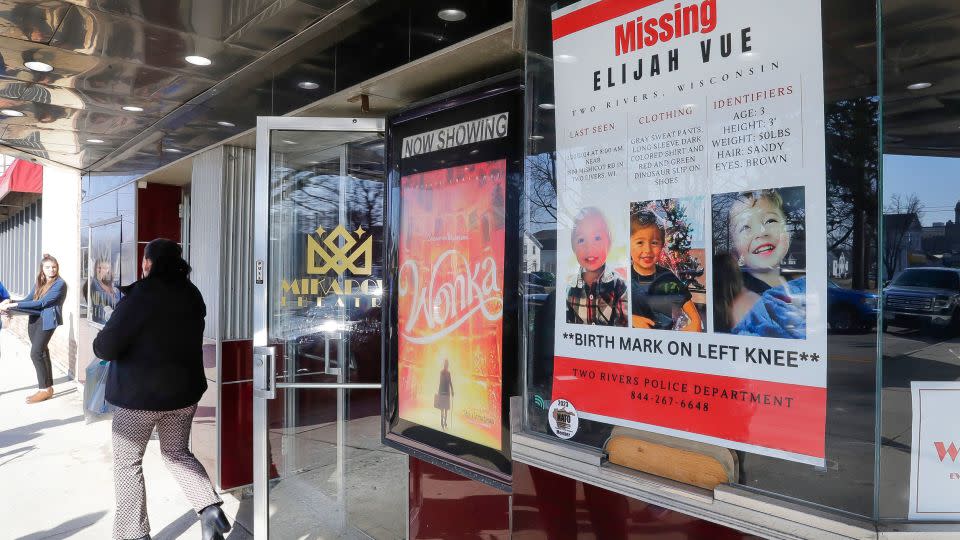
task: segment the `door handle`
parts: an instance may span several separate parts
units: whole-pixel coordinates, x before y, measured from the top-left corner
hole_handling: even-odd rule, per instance
[[[276,396],[276,346],[255,346],[253,349],[253,369],[254,397],[265,399],[274,399]]]

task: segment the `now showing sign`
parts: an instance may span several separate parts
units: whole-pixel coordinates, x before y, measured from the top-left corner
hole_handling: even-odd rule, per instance
[[[956,411],[960,409],[960,382],[915,382],[911,384],[913,417],[911,463],[911,475],[909,520],[960,520],[960,428],[956,420]]]

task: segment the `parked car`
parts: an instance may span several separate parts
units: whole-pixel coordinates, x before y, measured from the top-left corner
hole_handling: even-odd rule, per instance
[[[846,332],[856,330],[870,330],[876,326],[878,314],[878,295],[871,292],[845,288],[832,281],[828,281],[828,319],[831,331],[838,332]]]
[[[889,324],[906,327],[927,328],[954,333],[960,329],[960,270],[952,268],[932,267],[918,267],[904,270],[883,289],[883,327],[885,332]]]

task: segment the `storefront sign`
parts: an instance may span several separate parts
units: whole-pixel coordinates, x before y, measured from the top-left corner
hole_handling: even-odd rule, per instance
[[[383,286],[381,279],[371,279],[372,263],[373,235],[361,227],[349,232],[342,224],[330,230],[319,227],[313,233],[305,237],[306,264],[304,269],[308,277],[281,280],[279,300],[281,306],[303,307],[313,305],[320,307],[326,306],[368,308],[380,306]],[[258,266],[258,280],[262,279],[262,268]]]
[[[509,112],[504,112],[472,120],[404,138],[402,145],[402,158],[407,158],[429,153],[506,137],[509,132]]]
[[[954,521],[960,518],[960,430],[957,426],[956,411],[960,409],[960,382],[915,382],[911,382],[913,423],[912,431],[909,520],[922,520]]]
[[[504,227],[506,160],[497,160],[408,175],[401,178],[401,203],[404,210],[400,225],[398,295],[399,369],[399,417],[497,450],[501,449],[502,350],[505,233]]]
[[[716,0],[669,2],[650,0],[595,0],[577,3],[553,13],[558,213],[558,292],[552,401],[565,400],[581,419],[622,425],[812,464],[824,463],[826,392],[826,251],[816,239],[826,237],[823,73],[819,3]]]

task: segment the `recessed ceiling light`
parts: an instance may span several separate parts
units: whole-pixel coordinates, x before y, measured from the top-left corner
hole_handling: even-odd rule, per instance
[[[230,122],[224,121],[218,121],[217,124],[224,127],[235,127],[235,124]]]
[[[289,140],[282,140],[283,143],[292,145],[299,144],[295,141]]]
[[[577,59],[575,56],[567,54],[559,54],[554,57],[555,62],[562,63],[573,63],[577,61]]]
[[[538,105],[539,108],[545,110],[553,110],[555,109],[555,105],[551,103],[542,103]]]
[[[175,148],[166,148],[165,147],[164,152],[170,153],[177,154],[183,153],[183,151],[179,149]]]
[[[142,112],[144,109],[142,107],[134,106],[123,106],[122,109],[126,111],[133,112]]]
[[[185,56],[184,60],[191,64],[199,66],[208,66],[212,64],[212,61],[208,58],[202,56],[194,55],[189,56]]]
[[[932,83],[926,82],[919,82],[908,85],[907,88],[909,90],[920,90],[930,88],[932,85]]]
[[[24,66],[33,71],[42,72],[49,72],[53,70],[53,67],[49,64],[43,62],[37,61],[29,61],[24,63]]]
[[[20,111],[9,109],[2,109],[4,110],[0,110],[0,114],[2,114],[6,116],[15,117],[20,117],[24,116],[25,113],[24,113]]]
[[[443,9],[438,12],[437,16],[441,19],[445,21],[452,22],[456,22],[461,21],[465,19],[467,15],[464,10],[456,9]]]
[[[305,81],[298,83],[298,85],[301,89],[309,90],[313,90],[319,88],[319,84],[311,81]]]
[[[92,138],[86,140],[87,142],[97,144],[102,143],[105,141],[101,139]]]
[[[532,140],[538,141],[539,140],[543,140],[544,138],[544,136],[540,135],[531,135],[530,138]]]

